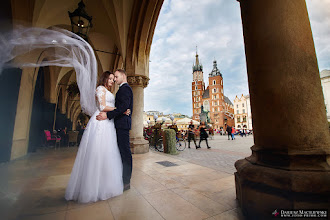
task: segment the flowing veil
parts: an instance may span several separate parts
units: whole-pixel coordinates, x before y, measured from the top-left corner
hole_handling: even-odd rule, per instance
[[[56,28],[51,29],[35,28],[37,27],[27,28],[19,27],[8,33],[0,35],[0,74],[3,68],[10,66],[21,67],[55,66],[68,67],[72,67],[75,69],[77,82],[80,92],[80,104],[83,112],[91,116],[97,109],[95,101],[95,92],[97,80],[97,64],[94,52],[89,43],[79,36],[67,30]],[[23,55],[36,49],[40,49],[41,51],[45,51],[48,49],[54,49],[55,53],[46,53],[45,61],[37,64],[37,59],[33,62],[20,61],[20,59],[12,60],[18,56]]]

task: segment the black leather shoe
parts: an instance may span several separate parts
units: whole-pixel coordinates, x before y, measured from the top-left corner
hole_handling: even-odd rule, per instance
[[[124,191],[131,189],[130,188],[130,184],[125,184],[124,187]]]
[[[208,146],[207,148],[209,149],[212,148]]]
[[[202,148],[200,146],[196,146],[196,149]]]

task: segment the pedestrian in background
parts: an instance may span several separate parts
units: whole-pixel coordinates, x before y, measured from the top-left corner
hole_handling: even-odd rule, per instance
[[[232,139],[232,128],[228,125],[227,124],[227,129],[226,129],[228,137],[228,140],[230,140],[230,136]]]
[[[200,138],[199,144],[198,148],[202,148],[201,147],[200,145],[202,140],[205,140],[206,142],[207,148],[209,149],[212,147],[209,147],[208,142],[207,140],[208,136],[206,129],[205,122],[201,122],[201,124],[199,128]]]
[[[235,138],[235,131],[236,133],[235,127],[232,127],[231,136],[232,136],[232,140],[236,139]]]
[[[194,128],[195,126],[194,127],[193,122],[192,119],[188,128],[188,148],[190,148],[190,143],[191,139],[193,140],[195,145],[196,149],[198,149],[195,138]]]

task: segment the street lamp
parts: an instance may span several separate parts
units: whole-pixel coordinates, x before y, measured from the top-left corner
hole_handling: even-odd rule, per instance
[[[172,126],[173,124],[174,116],[172,115],[171,114],[170,118],[172,121]]]
[[[69,16],[70,18],[72,30],[72,32],[80,36],[87,41],[89,29],[93,26],[91,22],[92,20],[92,16],[89,16],[85,10],[85,5],[82,0],[81,0],[78,5],[78,8],[73,12],[68,11]]]

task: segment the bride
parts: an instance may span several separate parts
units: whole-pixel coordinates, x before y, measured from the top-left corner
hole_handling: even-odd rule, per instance
[[[121,158],[117,143],[116,132],[113,119],[109,120],[97,121],[96,117],[101,111],[106,112],[114,110],[115,98],[113,94],[109,91],[114,82],[114,74],[106,70],[101,76],[96,91],[96,102],[98,109],[90,119],[84,132],[72,171],[65,195],[65,200],[74,200],[83,203],[95,202],[99,200],[105,200],[123,193],[123,188],[122,173],[123,167]],[[129,114],[131,110],[127,110],[124,114]]]

